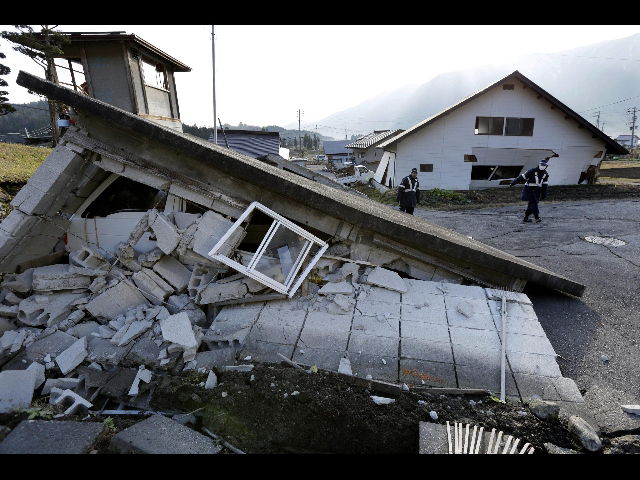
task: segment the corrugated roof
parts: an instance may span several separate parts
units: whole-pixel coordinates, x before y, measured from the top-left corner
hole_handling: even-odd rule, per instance
[[[280,139],[278,132],[251,131],[245,130],[218,130],[217,135],[217,145],[227,147],[231,149],[254,158],[265,155],[279,155]],[[213,142],[213,134],[209,137],[209,141]]]
[[[348,148],[359,149],[365,149],[370,147],[390,137],[390,136],[397,135],[405,130],[399,129],[389,130],[375,131],[345,146]]]
[[[411,127],[404,132],[380,144],[379,147],[387,147],[401,140],[408,135],[434,122],[443,116],[457,109],[498,85],[510,79],[517,79],[557,107],[559,111],[571,117],[588,130],[606,143],[608,153],[626,154],[629,153],[626,149],[577,113],[561,102],[517,70],[512,73],[484,88],[463,99],[457,103]]]

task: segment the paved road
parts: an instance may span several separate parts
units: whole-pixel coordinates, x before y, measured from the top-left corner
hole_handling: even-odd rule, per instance
[[[417,208],[416,214],[433,223],[452,229],[586,285],[586,292],[580,299],[558,293],[528,288],[525,292],[530,296],[539,319],[557,353],[562,357],[558,359],[563,375],[574,379],[583,393],[587,405],[603,432],[609,433],[640,428],[640,417],[622,413],[620,404],[640,404],[640,200],[618,201],[594,201],[541,204],[542,224],[521,224],[524,205],[456,212],[433,211]],[[582,239],[586,236],[614,237],[627,243],[617,247],[594,244]]]

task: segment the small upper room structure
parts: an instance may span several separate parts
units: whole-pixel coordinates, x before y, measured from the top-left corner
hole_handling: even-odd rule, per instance
[[[60,83],[73,89],[164,126],[182,131],[174,74],[178,72],[188,72],[192,69],[134,34],[123,32],[65,32],[70,42],[62,47],[64,53],[55,58],[56,69]]]

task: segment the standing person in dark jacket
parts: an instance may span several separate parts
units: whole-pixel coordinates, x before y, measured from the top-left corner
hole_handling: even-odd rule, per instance
[[[540,161],[538,166],[530,169],[516,178],[510,183],[510,187],[516,184],[521,178],[526,182],[522,192],[521,200],[528,201],[528,204],[523,221],[523,223],[530,223],[529,215],[533,214],[537,224],[542,221],[539,215],[538,201],[545,199],[549,176],[547,171],[548,159],[559,156],[555,154]]]
[[[410,175],[403,178],[398,187],[397,200],[400,206],[400,211],[405,212],[409,214],[413,214],[416,205],[420,199],[419,182],[417,178],[418,174],[417,169],[413,168]]]

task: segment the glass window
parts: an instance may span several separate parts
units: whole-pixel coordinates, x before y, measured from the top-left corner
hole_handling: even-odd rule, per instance
[[[520,173],[524,165],[519,165],[517,166],[498,166],[495,171],[490,180],[512,179],[517,177]]]
[[[533,134],[534,118],[521,118],[507,117],[506,122],[505,135],[510,136],[532,136]]]
[[[503,135],[504,117],[476,117],[475,132],[476,135]]]
[[[141,60],[142,65],[143,69],[144,83],[147,85],[163,89],[168,90],[168,85],[164,68],[161,64],[155,64],[155,65],[144,60]]]

